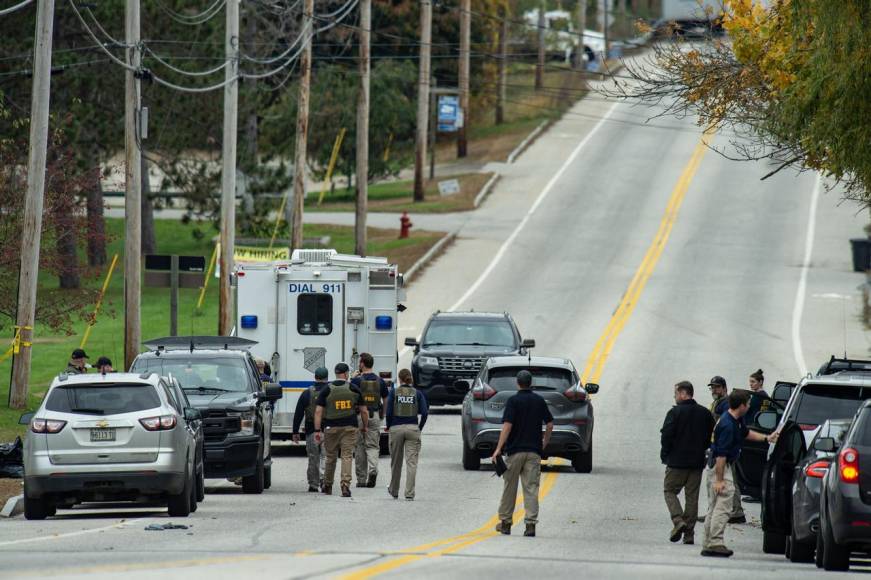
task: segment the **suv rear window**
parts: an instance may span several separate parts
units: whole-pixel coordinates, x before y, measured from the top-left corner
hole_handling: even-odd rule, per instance
[[[161,401],[153,386],[146,384],[106,384],[94,385],[80,384],[78,385],[60,386],[51,391],[46,404],[46,409],[51,411],[67,413],[79,413],[101,415],[108,415],[135,412],[160,407]]]
[[[517,390],[516,376],[522,370],[529,370],[533,376],[533,387],[537,387],[543,390],[551,390],[563,392],[569,389],[573,384],[573,374],[566,369],[552,368],[506,367],[490,369],[488,383],[494,390],[499,391]]]
[[[163,376],[171,375],[178,380],[183,389],[197,389],[198,387],[213,388],[231,392],[245,392],[249,390],[249,377],[246,373],[246,367],[244,359],[236,357],[193,358],[189,359],[180,357],[139,358],[131,371],[137,373],[145,371],[155,372]]]
[[[801,425],[819,425],[830,419],[846,417],[852,417],[864,400],[871,397],[871,388],[830,385],[808,385],[800,392],[797,407],[795,422]]]
[[[449,320],[433,320],[427,329],[423,342],[423,346],[440,344],[449,345],[476,345],[512,348],[516,347],[516,339],[510,323],[506,319],[488,320]]]

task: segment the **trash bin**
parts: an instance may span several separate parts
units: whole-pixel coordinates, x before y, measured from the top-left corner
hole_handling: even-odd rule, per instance
[[[864,272],[871,269],[871,239],[867,238],[850,239],[852,251],[853,269],[856,272]]]

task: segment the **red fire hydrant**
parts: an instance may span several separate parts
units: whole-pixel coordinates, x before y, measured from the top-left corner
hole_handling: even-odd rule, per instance
[[[400,223],[401,225],[400,230],[399,239],[404,239],[409,237],[409,233],[412,226],[413,225],[407,213],[404,210],[400,218]]]

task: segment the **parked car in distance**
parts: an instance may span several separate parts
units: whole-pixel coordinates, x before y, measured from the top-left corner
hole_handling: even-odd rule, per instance
[[[545,400],[554,418],[554,430],[549,444],[544,450],[544,457],[559,457],[570,459],[576,472],[587,473],[592,472],[594,412],[590,396],[598,392],[600,386],[590,383],[582,385],[577,371],[569,359],[538,356],[510,356],[489,358],[480,370],[463,402],[461,418],[462,432],[462,463],[465,470],[479,470],[481,458],[490,456],[495,448],[502,426],[502,417],[506,401],[517,392],[516,375],[522,370],[528,370],[533,376],[532,389]]]
[[[81,502],[166,501],[170,516],[184,517],[196,509],[197,457],[202,448],[196,434],[201,415],[195,408],[182,406],[172,393],[173,389],[168,380],[154,373],[114,373],[105,375],[59,375],[53,382],[43,402],[35,413],[22,415],[21,422],[29,425],[24,446],[24,503],[26,519],[42,519],[54,515],[58,507],[70,507]]]
[[[484,362],[490,357],[526,354],[528,349],[536,346],[533,340],[523,340],[512,317],[507,313],[469,312],[435,312],[427,323],[419,341],[413,338],[406,338],[405,345],[415,348],[411,368],[415,385],[424,393],[430,406],[460,404],[468,392],[468,385],[478,374]]]
[[[852,419],[827,420],[817,432],[808,449],[795,468],[792,492],[792,530],[787,538],[786,555],[792,562],[813,562],[819,526],[820,491],[823,479],[830,468],[830,464],[837,454],[837,450],[852,422]]]

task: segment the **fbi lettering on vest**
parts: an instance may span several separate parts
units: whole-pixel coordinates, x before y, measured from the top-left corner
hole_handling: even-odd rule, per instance
[[[352,405],[351,401],[345,400],[336,400],[334,402],[336,410],[352,410]]]

